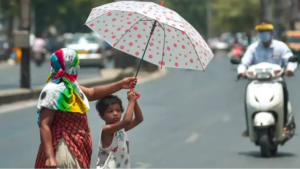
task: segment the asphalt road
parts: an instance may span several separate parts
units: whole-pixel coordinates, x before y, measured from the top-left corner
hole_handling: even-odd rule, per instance
[[[4,64],[0,65],[0,90],[10,89],[15,88],[19,88],[20,86],[20,66],[19,64],[13,65],[11,65]],[[44,85],[46,79],[50,72],[50,66],[49,62],[45,62],[41,67],[36,67],[34,63],[31,63],[31,85],[34,86]],[[92,77],[99,76],[99,69],[97,68],[81,68],[80,74],[79,74],[78,78],[81,79],[91,78]]]
[[[227,57],[217,57],[212,62],[205,73],[194,71],[169,69],[169,73],[165,77],[137,86],[137,90],[143,95],[139,101],[144,113],[145,119],[143,123],[135,129],[129,132],[131,160],[132,167],[147,168],[249,168],[300,168],[300,149],[299,145],[300,139],[298,134],[283,147],[279,147],[279,153],[277,157],[267,159],[260,157],[259,148],[255,146],[247,139],[240,136],[245,127],[243,104],[244,87],[247,81],[235,82],[235,73],[229,64]],[[35,107],[29,107],[18,111],[0,114],[0,168],[26,168],[33,167],[39,143],[39,134],[36,119]],[[95,167],[99,135],[100,128],[103,124],[93,107],[94,103],[90,103],[92,108],[88,113],[93,139],[94,150],[92,160],[92,167]],[[299,89],[300,77],[287,79],[290,92],[291,101],[296,115],[296,123],[300,121],[300,116],[297,115],[300,109],[300,105],[295,101],[300,100]],[[126,91],[122,91],[118,93],[124,100]]]

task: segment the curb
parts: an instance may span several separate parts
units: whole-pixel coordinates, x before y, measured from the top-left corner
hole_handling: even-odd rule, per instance
[[[27,100],[36,99],[38,98],[44,86],[37,86],[30,89],[24,89],[20,88],[16,89],[12,89],[0,91],[0,105]],[[113,76],[109,77],[97,78],[81,80],[78,80],[78,83],[86,87],[91,87],[101,85],[103,85],[118,81],[126,77],[134,76],[136,72],[133,68],[129,68],[125,69],[119,73]]]

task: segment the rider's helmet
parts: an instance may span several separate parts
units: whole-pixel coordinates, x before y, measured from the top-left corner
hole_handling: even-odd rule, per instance
[[[266,20],[262,20],[258,25],[257,24],[255,28],[258,32],[259,38],[263,43],[267,43],[271,41],[273,33],[274,27],[270,22]]]

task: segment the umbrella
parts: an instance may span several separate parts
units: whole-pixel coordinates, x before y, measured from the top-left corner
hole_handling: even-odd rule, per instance
[[[167,67],[202,70],[204,71],[207,65],[213,57],[213,54],[201,35],[196,31],[194,27],[190,24],[177,13],[163,6],[164,2],[159,5],[152,2],[128,1],[118,1],[93,8],[85,24],[96,33],[103,38],[115,48],[142,59],[137,70],[136,77],[141,66],[143,59],[154,64]]]

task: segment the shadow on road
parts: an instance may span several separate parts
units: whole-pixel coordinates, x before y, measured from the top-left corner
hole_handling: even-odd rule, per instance
[[[237,154],[242,155],[244,155],[245,156],[259,158],[263,158],[260,153],[259,151],[252,151],[248,152],[240,152]],[[274,156],[269,158],[282,158],[293,157],[297,156],[295,154],[287,152],[279,152]]]

